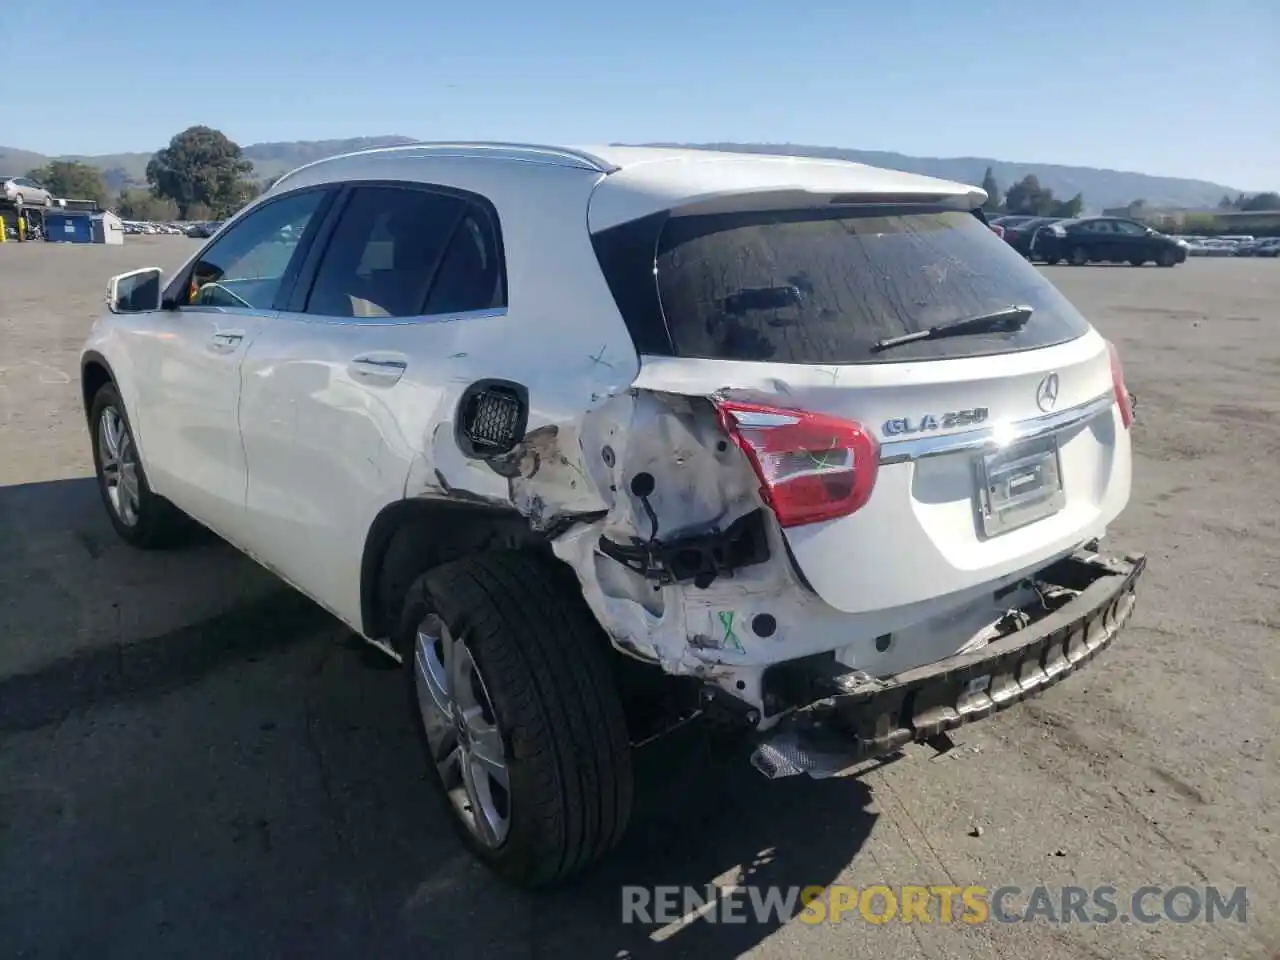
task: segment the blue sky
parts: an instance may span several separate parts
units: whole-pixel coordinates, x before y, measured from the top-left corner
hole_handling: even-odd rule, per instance
[[[935,0],[818,0],[808,4],[667,0],[632,2],[337,0],[61,0],[55,3],[19,3],[4,13],[5,35],[41,36],[46,42],[4,45],[0,100],[5,105],[0,144],[48,153],[151,151],[194,122],[217,127],[241,143],[398,133],[428,139],[502,139],[576,143],[655,140],[784,142],[1098,166],[1208,179],[1245,189],[1280,188],[1280,0],[1073,0],[1061,3]]]

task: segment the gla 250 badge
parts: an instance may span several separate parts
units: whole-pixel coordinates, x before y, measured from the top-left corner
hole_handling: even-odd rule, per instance
[[[926,414],[917,418],[906,417],[894,418],[885,421],[882,428],[885,436],[904,436],[980,424],[986,421],[988,416],[988,409],[983,407],[935,414]]]

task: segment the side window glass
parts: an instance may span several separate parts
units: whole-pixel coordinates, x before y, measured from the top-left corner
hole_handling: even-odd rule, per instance
[[[1126,221],[1114,221],[1113,224],[1116,231],[1121,234],[1136,236],[1145,234],[1145,229],[1137,224]]]
[[[271,309],[302,235],[326,196],[325,191],[313,190],[285,197],[262,206],[237,223],[201,254],[193,269],[182,303],[187,305],[249,308],[263,310]]]
[[[445,314],[487,309],[505,304],[505,292],[502,288],[503,271],[498,247],[489,216],[477,206],[471,204],[455,230],[430,292],[424,312],[428,314]]]
[[[453,234],[468,206],[460,198],[419,189],[389,186],[356,187],[340,216],[317,272],[304,312],[311,314],[343,318],[393,318],[422,315],[431,285]]]

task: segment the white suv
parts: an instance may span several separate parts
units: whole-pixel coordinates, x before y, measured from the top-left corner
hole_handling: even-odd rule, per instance
[[[155,268],[115,277],[82,357],[82,389],[104,501],[119,535],[141,548],[173,543],[194,517],[402,661],[435,776],[465,844],[505,877],[533,886],[580,870],[620,840],[632,806],[632,744],[700,712],[739,724],[758,740],[752,760],[766,776],[826,775],[915,741],[945,745],[945,730],[992,713],[1062,678],[1107,644],[1130,614],[1143,557],[1100,557],[1095,543],[1129,499],[1131,403],[1114,350],[1053,286],[983,224],[980,189],[837,161],[617,147],[583,150],[496,144],[422,144],[337,157],[296,169],[228,223],[166,283]],[[633,710],[654,677],[669,710]]]

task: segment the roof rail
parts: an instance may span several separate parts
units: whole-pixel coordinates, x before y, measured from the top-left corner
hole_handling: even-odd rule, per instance
[[[544,145],[490,141],[424,141],[415,143],[373,148],[316,160],[300,166],[279,177],[273,186],[277,186],[301,171],[345,158],[378,154],[406,153],[413,155],[432,153],[444,156],[485,158],[566,166],[607,174],[616,171],[618,167],[585,150]]]
[[[586,150],[548,145],[498,141],[424,141],[405,145],[395,149],[418,151],[423,150],[458,156],[481,156],[521,161],[550,162],[559,161],[563,164],[608,173],[616,171],[618,167]]]

